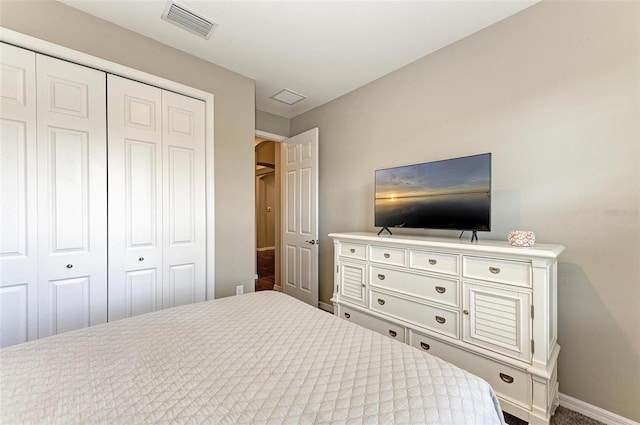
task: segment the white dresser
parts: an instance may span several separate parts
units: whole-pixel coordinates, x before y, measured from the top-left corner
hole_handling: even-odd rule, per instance
[[[517,248],[501,241],[484,241],[472,243],[467,240],[410,236],[378,236],[374,233],[331,233],[334,243],[335,278],[333,303],[336,315],[438,356],[487,380],[494,388],[504,410],[532,424],[547,424],[558,403],[557,360],[560,348],[557,342],[557,257],[564,249],[562,245],[538,244],[530,248]]]

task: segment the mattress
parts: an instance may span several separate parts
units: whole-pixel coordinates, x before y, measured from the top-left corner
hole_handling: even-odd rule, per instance
[[[496,396],[485,381],[438,358],[312,307],[282,293],[266,291],[178,307],[53,336],[0,350],[0,423],[48,423],[61,424],[84,423],[135,424],[149,423],[232,424],[457,424],[504,424]]]

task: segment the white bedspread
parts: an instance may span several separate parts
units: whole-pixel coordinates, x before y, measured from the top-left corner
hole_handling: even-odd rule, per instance
[[[440,359],[309,306],[281,293],[268,291],[184,306],[67,333],[0,350],[0,423],[88,423],[123,424],[161,423],[224,424],[260,423],[313,424],[377,423],[392,424],[504,424],[496,396],[486,382]]]

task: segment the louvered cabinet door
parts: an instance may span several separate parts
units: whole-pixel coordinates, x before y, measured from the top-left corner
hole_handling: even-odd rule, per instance
[[[163,309],[205,300],[206,292],[206,273],[205,252],[206,246],[205,197],[205,107],[202,101],[163,90],[162,94],[163,116],[162,114],[163,167]]]
[[[0,42],[0,149],[0,348],[37,338],[37,195],[36,162],[36,100],[35,53]]]
[[[367,267],[365,263],[349,262],[343,262],[340,264],[339,277],[339,292],[341,297],[351,302],[362,306],[366,306],[366,271]]]
[[[42,55],[37,55],[37,123],[38,207],[39,337],[46,336],[102,323],[107,321],[107,240],[106,121],[106,73]]]
[[[531,345],[531,295],[529,291],[503,285],[500,287],[482,284],[476,282],[464,281],[463,312],[463,340],[499,353],[530,362],[532,354]]]
[[[108,139],[109,192],[108,196],[109,246],[109,321],[115,320],[162,309],[162,115],[162,89],[112,75],[108,75]]]

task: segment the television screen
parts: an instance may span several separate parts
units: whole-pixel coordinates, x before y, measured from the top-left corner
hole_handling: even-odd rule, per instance
[[[375,172],[375,227],[396,227],[437,229],[490,231],[491,191],[491,153],[477,155],[377,170]]]

